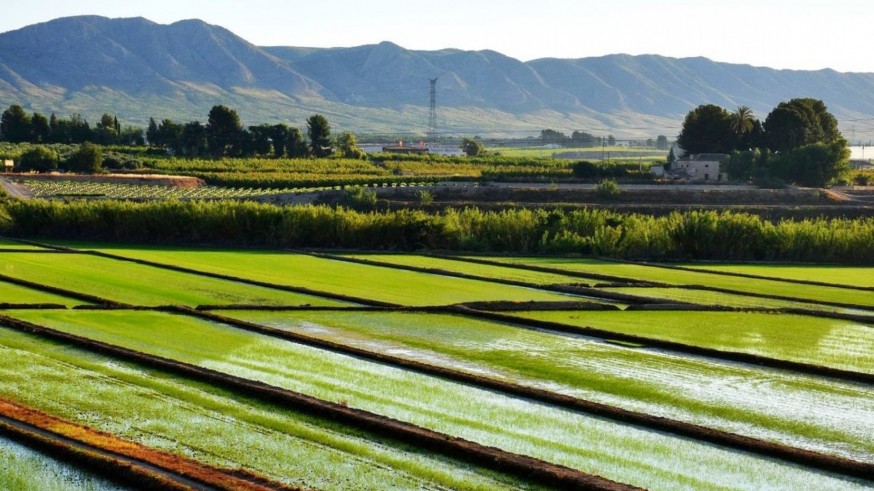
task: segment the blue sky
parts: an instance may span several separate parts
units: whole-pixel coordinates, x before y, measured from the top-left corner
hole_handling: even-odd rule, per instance
[[[874,58],[868,50],[874,36],[870,28],[874,13],[874,0],[598,0],[430,0],[315,0],[136,0],[30,0],[5,8],[0,17],[0,32],[63,16],[92,14],[113,17],[141,16],[163,24],[196,17],[225,27],[257,45],[313,46],[318,47],[353,46],[389,40],[410,49],[459,48],[469,50],[492,49],[525,61],[544,57],[577,58],[618,53],[662,55],[676,57],[704,56],[718,61],[803,70],[830,68],[840,71],[874,72]]]

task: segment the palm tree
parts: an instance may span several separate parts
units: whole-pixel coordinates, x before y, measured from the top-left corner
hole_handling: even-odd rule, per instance
[[[745,135],[753,130],[755,123],[755,119],[753,115],[753,111],[747,106],[739,106],[731,116],[731,127],[735,134],[739,136]]]

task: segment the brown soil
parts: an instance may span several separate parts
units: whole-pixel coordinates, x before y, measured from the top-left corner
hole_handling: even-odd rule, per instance
[[[32,444],[55,455],[71,458],[116,480],[160,487],[164,489],[192,489],[183,482],[191,481],[204,484],[210,488],[247,491],[291,490],[295,488],[271,481],[261,476],[245,471],[216,468],[188,458],[153,449],[131,441],[59,418],[7,399],[0,399],[0,415],[7,420],[3,428],[4,432],[27,444]],[[180,476],[183,484],[175,483],[172,476]],[[140,468],[137,463],[147,464],[145,468]],[[149,468],[160,469],[157,473]]]

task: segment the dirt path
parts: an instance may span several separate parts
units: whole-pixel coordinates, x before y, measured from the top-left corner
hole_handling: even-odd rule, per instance
[[[0,176],[0,187],[10,196],[14,198],[23,199],[29,199],[34,198],[32,194],[26,187],[15,184],[5,177]]]

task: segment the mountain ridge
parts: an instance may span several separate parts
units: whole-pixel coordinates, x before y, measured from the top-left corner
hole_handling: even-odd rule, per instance
[[[339,127],[359,132],[425,132],[429,99],[429,79],[438,78],[437,98],[440,132],[514,135],[535,134],[545,127],[632,136],[676,135],[685,113],[699,104],[714,103],[731,110],[740,105],[750,106],[762,120],[777,103],[795,97],[822,98],[839,120],[858,123],[860,136],[867,132],[866,119],[874,120],[874,73],[841,73],[830,69],[811,71],[778,69],[716,62],[703,57],[686,58],[620,54],[574,59],[544,58],[523,62],[492,50],[468,51],[448,48],[434,51],[409,50],[389,41],[348,48],[258,47],[226,29],[194,18],[162,25],[141,17],[117,19],[95,16],[64,17],[0,34],[0,105],[20,104],[45,113],[80,113],[92,120],[104,112],[116,113],[126,123],[142,125],[149,117],[203,120],[211,105],[224,104],[236,107],[247,124],[284,121],[299,124],[309,113],[322,112]]]

